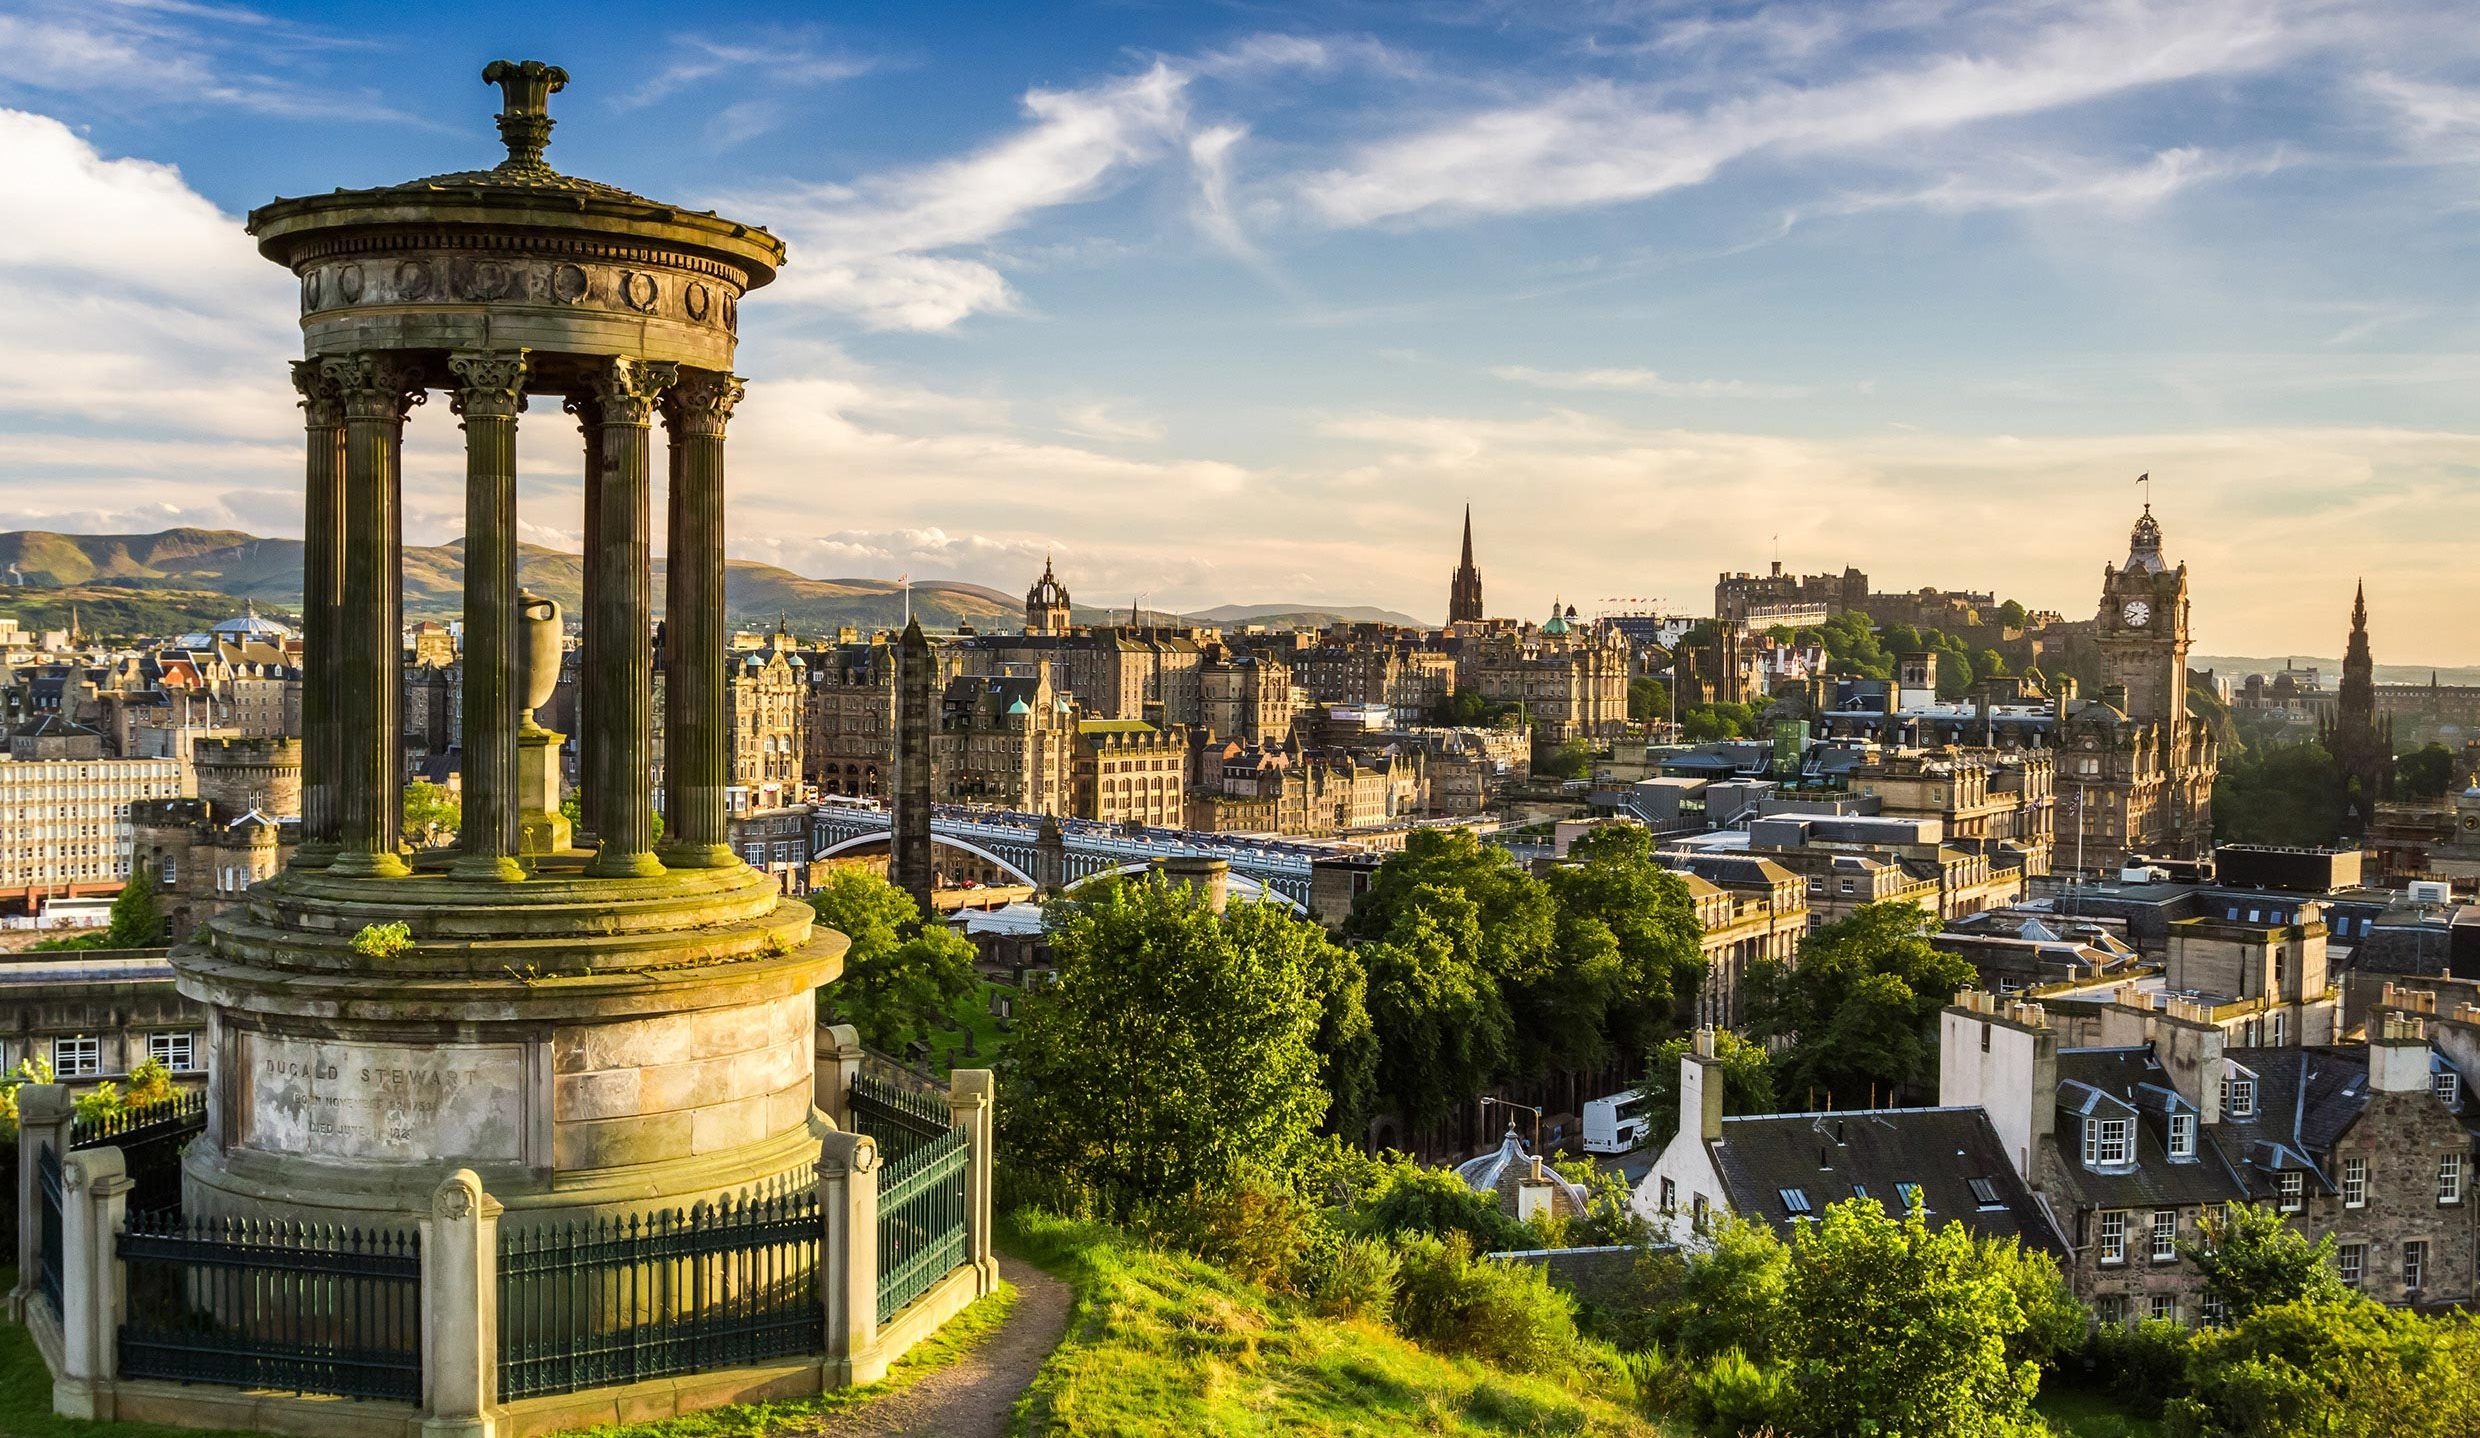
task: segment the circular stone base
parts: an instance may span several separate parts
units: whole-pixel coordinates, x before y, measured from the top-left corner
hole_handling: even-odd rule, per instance
[[[840,975],[845,941],[747,867],[602,881],[558,869],[515,884],[425,872],[388,881],[286,873],[254,889],[245,912],[217,920],[171,957],[181,990],[210,1009],[211,1097],[207,1136],[184,1156],[189,1211],[395,1227],[429,1210],[431,1190],[454,1169],[471,1167],[512,1214],[571,1217],[669,1208],[785,1182],[805,1185],[827,1122],[815,1109],[816,987]],[[402,947],[372,929],[400,922],[411,937]]]

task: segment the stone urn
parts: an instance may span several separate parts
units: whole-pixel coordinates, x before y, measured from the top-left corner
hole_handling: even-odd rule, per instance
[[[521,629],[519,650],[523,671],[520,693],[521,723],[529,729],[537,725],[536,712],[555,695],[560,676],[563,654],[562,612],[555,599],[521,590],[517,603]]]

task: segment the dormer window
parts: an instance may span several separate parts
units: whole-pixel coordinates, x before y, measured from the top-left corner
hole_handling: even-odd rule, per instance
[[[2089,1167],[2123,1166],[2132,1162],[2132,1120],[2121,1118],[2108,1119],[2086,1119],[2084,1134],[2084,1162]]]
[[[2450,1107],[2458,1105],[2460,1092],[2460,1075],[2452,1070],[2441,1070],[2432,1075],[2431,1083],[2432,1091],[2438,1099]]]
[[[2226,1117],[2238,1120],[2252,1119],[2255,1115],[2255,1084],[2252,1076],[2236,1072],[2224,1074],[2221,1091],[2222,1105]]]
[[[2196,1116],[2191,1113],[2171,1113],[2168,1118],[2168,1156],[2175,1160],[2193,1159],[2196,1151]]]
[[[2298,1212],[2304,1205],[2304,1173],[2294,1170],[2283,1172],[2277,1176],[2278,1208],[2284,1212]]]

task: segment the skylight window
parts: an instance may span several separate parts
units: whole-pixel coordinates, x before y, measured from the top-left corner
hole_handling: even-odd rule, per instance
[[[1803,1188],[1784,1188],[1778,1190],[1778,1194],[1787,1212],[1794,1216],[1806,1215],[1812,1212],[1810,1201]]]
[[[1968,1181],[1969,1188],[1976,1204],[1983,1209],[2001,1207],[2002,1203],[1998,1192],[1993,1182],[1989,1178],[1975,1177]]]

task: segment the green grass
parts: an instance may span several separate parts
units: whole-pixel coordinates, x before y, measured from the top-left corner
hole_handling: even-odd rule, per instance
[[[22,1326],[0,1320],[0,1434],[12,1438],[244,1438],[239,1434],[168,1428],[153,1424],[72,1420],[52,1413],[52,1379],[31,1334]],[[0,1293],[15,1288],[15,1268],[0,1268]]]
[[[929,1066],[935,1073],[948,1074],[956,1067],[993,1068],[998,1048],[1004,1041],[1004,1034],[989,1009],[989,995],[995,990],[1014,992],[1011,987],[978,980],[951,1010],[951,1019],[957,1028],[936,1030],[931,1033]],[[969,1032],[973,1042],[973,1054],[965,1053],[965,1039]]]
[[[1013,1286],[1002,1282],[991,1294],[975,1302],[896,1361],[880,1382],[805,1398],[720,1408],[668,1420],[626,1425],[604,1425],[566,1432],[559,1438],[760,1438],[764,1435],[811,1433],[821,1422],[904,1390],[971,1351],[1003,1326],[1018,1296]]]
[[[2163,1426],[2158,1419],[2139,1418],[2126,1413],[2105,1394],[2082,1388],[2044,1386],[2035,1403],[2036,1411],[2068,1438],[2162,1438]]]
[[[1192,1258],[1148,1248],[1112,1226],[1020,1211],[1001,1224],[1010,1249],[1060,1274],[1076,1291],[1067,1337],[1017,1407],[1013,1431],[1019,1434],[1182,1434],[1389,1435],[1410,1431],[1458,1435],[1536,1434],[1655,1435],[1665,1431],[1633,1410],[1549,1378],[1505,1373],[1475,1362],[1432,1354],[1374,1324],[1326,1320]]]

